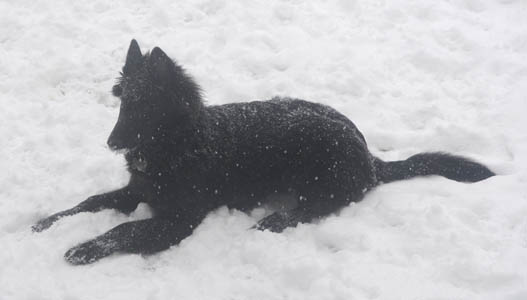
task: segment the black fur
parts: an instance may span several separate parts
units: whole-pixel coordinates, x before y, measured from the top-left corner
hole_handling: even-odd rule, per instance
[[[119,118],[107,144],[114,150],[125,149],[131,179],[127,186],[114,192],[93,196],[71,209],[58,213],[40,221],[32,229],[41,232],[61,217],[82,212],[93,212],[112,207],[124,213],[131,213],[141,201],[148,203],[154,211],[154,218],[125,223],[94,239],[70,249],[64,257],[72,264],[87,264],[116,252],[149,254],[168,248],[191,234],[209,212],[221,206],[246,211],[267,203],[295,199],[294,205],[285,211],[278,211],[259,221],[255,227],[279,232],[300,222],[309,222],[337,211],[351,202],[359,201],[365,192],[378,184],[417,176],[437,174],[458,181],[475,182],[495,175],[482,165],[460,157],[437,153],[418,154],[404,161],[384,162],[372,156],[368,150],[365,139],[350,120],[330,107],[301,100],[285,98],[215,106],[205,106],[201,99],[199,89],[192,79],[158,47],[143,56],[134,39],[130,46],[121,78],[113,88],[113,94],[121,99]]]

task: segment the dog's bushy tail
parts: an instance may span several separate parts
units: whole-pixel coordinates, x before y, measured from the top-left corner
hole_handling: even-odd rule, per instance
[[[407,179],[418,176],[435,175],[443,176],[449,179],[461,182],[475,182],[480,181],[495,175],[490,169],[483,165],[466,158],[443,153],[422,153],[409,157],[408,159],[399,161],[385,162],[375,157],[374,163],[378,182],[386,183],[394,181]]]

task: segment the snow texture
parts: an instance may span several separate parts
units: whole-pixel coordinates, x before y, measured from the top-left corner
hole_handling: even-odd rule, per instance
[[[0,134],[4,141],[0,150],[0,246],[0,299],[9,299],[405,299],[527,299],[527,85],[527,2],[519,0],[404,1],[400,0],[256,1],[199,0],[195,1],[36,1],[0,1]],[[144,204],[129,217],[110,211],[64,218],[44,233],[32,233],[30,228],[38,219],[73,206],[89,196],[123,186],[128,179],[123,156],[109,151],[105,143],[118,115],[118,102],[110,92],[132,38],[136,38],[144,50],[159,46],[188,70],[202,86],[209,105],[286,95],[327,104],[348,116],[365,136],[371,151],[384,160],[398,160],[423,151],[443,151],[470,157],[486,164],[500,175],[475,184],[463,184],[435,176],[381,185],[359,202],[315,224],[305,224],[278,234],[248,229],[266,212],[256,209],[250,216],[223,208],[209,215],[193,234],[176,247],[152,256],[116,255],[88,266],[74,267],[64,261],[64,251],[123,222],[145,218],[151,214]]]

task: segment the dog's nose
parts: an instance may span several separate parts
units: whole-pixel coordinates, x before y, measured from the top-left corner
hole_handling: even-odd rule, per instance
[[[118,143],[117,143],[112,139],[108,139],[107,143],[108,147],[112,150],[118,150],[119,148]]]

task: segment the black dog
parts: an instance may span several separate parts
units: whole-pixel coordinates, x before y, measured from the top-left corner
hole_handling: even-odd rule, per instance
[[[330,107],[301,100],[286,98],[206,107],[200,98],[200,89],[190,77],[158,47],[143,56],[136,41],[132,40],[121,76],[112,93],[121,99],[120,113],[116,124],[107,142],[112,150],[124,149],[131,177],[128,186],[115,191],[90,197],[76,206],[42,220],[32,227],[34,231],[43,231],[59,218],[81,212],[93,212],[112,208],[127,214],[134,211],[139,202],[146,202],[152,207],[155,216],[150,219],[124,223],[96,238],[76,246],[66,252],[65,257],[71,264],[87,264],[116,252],[151,254],[177,244],[192,233],[208,213],[221,206],[247,211],[271,201],[279,199],[296,199],[296,207],[274,213],[260,220],[254,227],[278,232],[302,222],[309,222],[335,212],[352,202],[360,201],[365,192],[381,183],[424,175],[437,174],[457,181],[472,182],[482,180],[494,175],[487,167],[464,158],[440,153],[418,154],[403,161],[384,162],[369,153],[364,137],[350,120]]]

